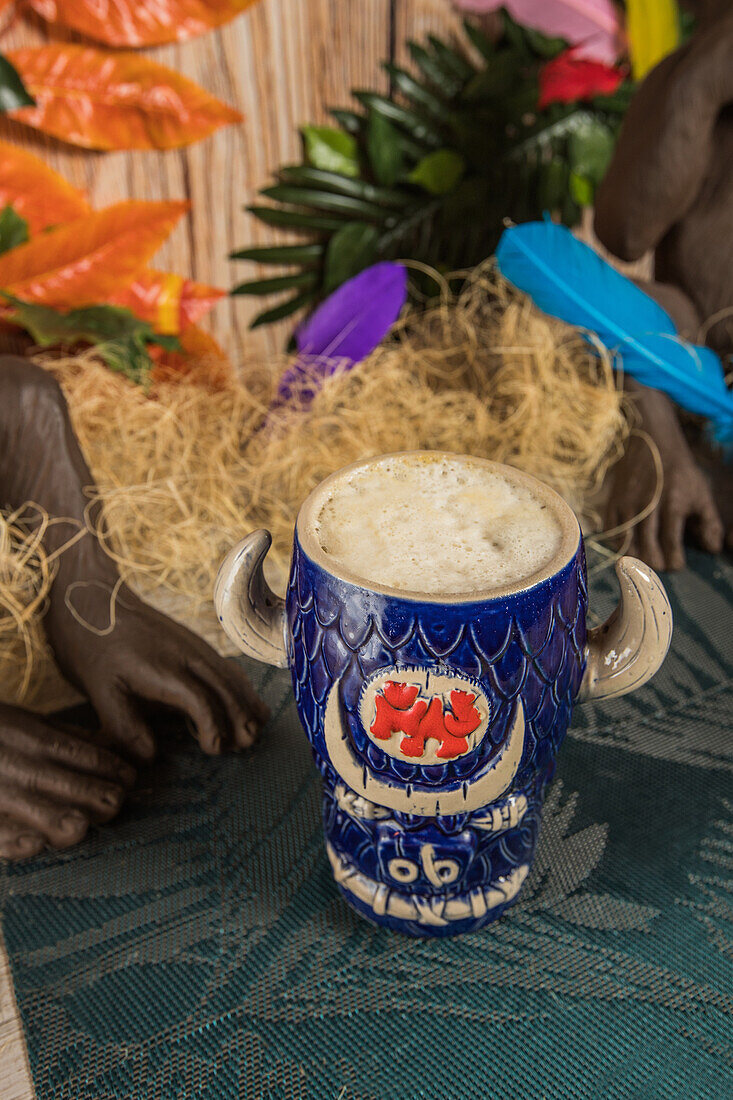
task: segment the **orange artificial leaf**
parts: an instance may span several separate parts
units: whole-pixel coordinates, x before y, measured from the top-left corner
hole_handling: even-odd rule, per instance
[[[177,382],[184,379],[216,391],[226,390],[232,385],[234,377],[232,365],[226,354],[213,337],[195,325],[191,325],[180,336],[181,351],[168,351],[158,346],[150,345],[148,351],[155,364],[152,373],[152,382]]]
[[[75,145],[101,150],[124,149],[165,149],[183,146],[205,137],[223,125],[242,120],[239,113],[175,71],[132,53],[117,53],[71,44],[54,44],[46,46],[8,51],[6,56],[17,69],[26,88],[36,101],[36,106],[16,108],[7,112],[11,117]]]
[[[201,318],[226,294],[225,290],[200,284],[173,273],[148,270],[143,272],[128,286],[108,299],[110,303],[128,308],[139,318],[150,323],[156,332],[165,335],[176,335]]]
[[[88,213],[90,208],[85,196],[39,158],[15,145],[0,140],[0,208],[10,204],[17,213],[27,221],[31,235],[54,225],[64,224]]]
[[[129,200],[112,206],[51,230],[0,256],[0,287],[25,301],[61,308],[70,308],[103,302],[138,275],[169,234],[189,205],[184,202],[147,202]]]
[[[142,3],[138,0],[108,0],[103,4],[96,0],[28,0],[30,6],[46,21],[60,24],[110,46],[150,46],[191,38],[226,23],[252,5],[257,0],[157,0],[153,3]]]

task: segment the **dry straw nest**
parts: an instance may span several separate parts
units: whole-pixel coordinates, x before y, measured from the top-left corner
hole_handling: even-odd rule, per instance
[[[541,314],[485,264],[459,285],[435,276],[439,292],[435,299],[409,308],[387,341],[349,372],[339,364],[307,408],[296,402],[273,408],[278,380],[288,361],[243,365],[237,380],[211,389],[194,376],[175,382],[158,382],[148,394],[106,369],[92,354],[46,361],[66,392],[74,424],[97,484],[89,499],[102,501],[105,529],[98,532],[128,583],[150,599],[172,601],[177,616],[202,629],[209,627],[212,584],[223,554],[246,532],[264,526],[274,533],[270,564],[274,585],[282,587],[286,576],[295,517],[302,499],[325,475],[357,459],[387,452],[420,448],[469,453],[518,466],[554,487],[573,505],[589,530],[598,527],[593,505],[607,469],[621,453],[627,431],[619,383],[607,351],[591,349],[580,333]],[[0,626],[4,643],[0,661],[18,664],[43,652],[39,622],[51,576],[37,539],[27,550],[21,536],[9,534],[2,544]],[[14,679],[16,699],[32,687],[32,671]],[[15,630],[19,614],[26,621],[26,632]]]
[[[48,523],[48,517],[30,505],[16,511],[0,513],[0,666],[3,697],[9,701],[32,701],[51,665],[51,655],[42,632],[41,623],[55,571],[54,564],[44,552],[42,538]]]

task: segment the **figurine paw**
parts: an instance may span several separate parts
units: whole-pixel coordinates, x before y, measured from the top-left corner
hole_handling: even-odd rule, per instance
[[[679,570],[685,567],[684,541],[687,532],[698,546],[710,553],[719,553],[723,546],[723,525],[708,482],[687,448],[675,457],[665,456],[663,463],[663,479],[660,498],[652,512],[631,528],[630,540],[624,551],[640,558],[655,570]],[[633,437],[626,453],[614,469],[605,522],[607,531],[618,533],[619,541],[623,541],[624,532],[617,530],[632,522],[654,498],[657,480],[655,467],[647,444],[641,438]]]
[[[135,769],[109,750],[89,740],[81,732],[68,730],[53,722],[11,707],[0,707],[0,858],[21,859],[38,854],[45,846],[61,849],[73,846],[83,839],[92,823],[106,822],[115,816],[122,806],[126,792],[135,782]]]

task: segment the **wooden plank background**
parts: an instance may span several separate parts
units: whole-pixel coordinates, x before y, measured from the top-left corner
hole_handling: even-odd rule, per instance
[[[300,157],[299,126],[309,122],[328,122],[327,107],[348,105],[351,86],[387,91],[387,79],[379,64],[389,58],[406,63],[405,40],[432,32],[448,35],[459,33],[460,21],[447,0],[262,0],[222,29],[183,43],[146,50],[144,55],[175,69],[243,112],[245,123],[224,128],[207,139],[181,150],[100,153],[78,150],[7,119],[0,120],[0,136],[33,151],[87,193],[94,208],[127,198],[150,199],[189,198],[193,209],[156,256],[155,265],[227,289],[268,269],[226,259],[233,248],[287,238],[260,224],[243,210],[278,165]],[[280,326],[248,332],[248,321],[263,307],[260,300],[223,299],[205,324],[236,361],[251,355],[266,355],[282,349],[285,329],[292,327],[292,319]],[[33,15],[21,16],[2,37],[2,50],[37,45],[50,41],[83,41],[78,36],[47,26]]]

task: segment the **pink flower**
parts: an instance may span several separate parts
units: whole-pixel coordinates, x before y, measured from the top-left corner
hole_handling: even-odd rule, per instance
[[[621,51],[622,37],[619,13],[612,0],[453,0],[455,7],[466,13],[482,14],[492,12],[504,6],[516,22],[549,36],[563,38],[571,45],[578,47],[578,55],[611,64],[615,61]]]

